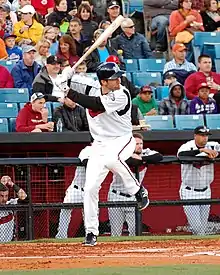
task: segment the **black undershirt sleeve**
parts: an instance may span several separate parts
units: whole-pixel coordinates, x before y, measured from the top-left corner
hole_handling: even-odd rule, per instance
[[[200,153],[200,150],[198,149],[195,150],[183,151],[179,153],[179,156],[195,156]]]

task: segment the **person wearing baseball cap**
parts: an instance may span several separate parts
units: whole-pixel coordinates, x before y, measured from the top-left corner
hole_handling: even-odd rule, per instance
[[[105,19],[111,23],[113,23],[116,18],[120,15],[120,6],[118,2],[116,1],[109,1],[107,4],[107,14],[108,14],[106,18]],[[120,26],[119,28],[118,28],[112,33],[111,37],[113,38],[122,33],[122,30]]]
[[[211,97],[209,97],[210,88],[208,84],[206,83],[200,83],[197,88],[198,94],[199,95],[192,100],[191,99],[190,106],[190,114],[213,114],[217,113],[217,105],[215,100]]]
[[[16,41],[15,43],[16,35],[7,33],[5,33],[3,38],[5,43],[7,54],[8,52],[8,59],[6,60],[17,61],[22,60],[22,51],[20,47],[16,46]]]
[[[169,71],[165,73],[164,76],[164,85],[168,86],[174,82],[177,81],[176,75],[175,72],[171,71]]]
[[[133,104],[137,105],[143,116],[146,116],[157,115],[158,107],[155,100],[153,96],[153,92],[150,86],[146,85],[144,86],[142,86],[138,95],[132,101]]]
[[[48,122],[48,111],[44,106],[46,101],[45,99],[45,95],[39,92],[40,93],[34,93],[31,97],[30,102],[26,103],[22,109],[20,110],[16,119],[16,131],[19,132],[49,132],[53,131],[54,123],[52,122]]]

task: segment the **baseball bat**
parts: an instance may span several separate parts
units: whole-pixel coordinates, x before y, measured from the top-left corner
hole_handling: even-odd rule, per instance
[[[122,22],[125,18],[121,15],[119,15],[113,22],[100,36],[90,47],[80,59],[76,62],[72,68],[73,70],[86,59],[86,57],[92,53],[101,43],[105,40],[120,26]]]

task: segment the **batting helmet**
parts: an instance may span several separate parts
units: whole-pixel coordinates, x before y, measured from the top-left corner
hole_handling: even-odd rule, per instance
[[[113,62],[117,64],[120,64],[120,61],[118,57],[114,55],[110,55],[106,60],[106,62]]]
[[[121,77],[125,72],[121,70],[120,69],[116,63],[112,62],[105,62],[101,64],[100,64],[97,69],[97,76],[99,80],[108,80],[106,79],[113,80]]]

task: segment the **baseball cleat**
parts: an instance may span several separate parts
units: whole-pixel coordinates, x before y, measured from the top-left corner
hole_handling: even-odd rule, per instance
[[[95,246],[97,243],[97,236],[92,233],[88,233],[86,236],[85,241],[83,244],[86,246]]]
[[[142,185],[139,190],[135,195],[138,205],[138,210],[141,211],[145,209],[149,204],[148,192]]]

